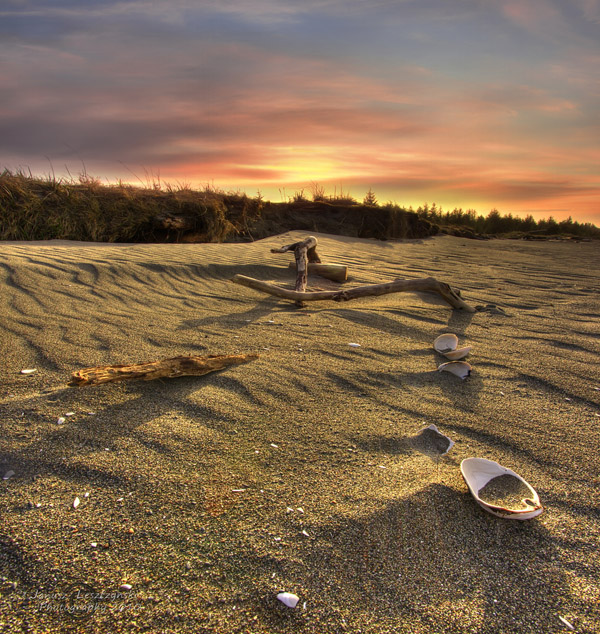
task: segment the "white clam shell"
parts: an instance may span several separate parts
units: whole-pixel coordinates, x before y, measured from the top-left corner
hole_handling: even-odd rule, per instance
[[[458,360],[463,358],[467,356],[471,350],[471,346],[456,349],[449,352],[444,353],[445,357],[451,360]]]
[[[292,593],[282,592],[277,595],[277,599],[282,602],[286,606],[294,609],[299,601],[299,597]]]
[[[460,466],[463,477],[471,493],[479,505],[489,513],[502,518],[524,520],[534,518],[542,513],[543,508],[538,495],[531,485],[515,472],[491,460],[480,458],[469,458],[462,461]],[[510,475],[515,477],[525,484],[532,494],[523,500],[527,507],[523,509],[511,509],[487,503],[478,496],[479,492],[490,480],[503,475]]]
[[[433,346],[436,351],[442,354],[445,354],[449,352],[457,349],[458,345],[458,338],[456,335],[449,333],[438,336],[435,340]]]
[[[439,372],[445,371],[454,374],[464,380],[466,378],[470,375],[472,370],[472,366],[466,362],[460,361],[452,361],[441,364],[438,368]]]

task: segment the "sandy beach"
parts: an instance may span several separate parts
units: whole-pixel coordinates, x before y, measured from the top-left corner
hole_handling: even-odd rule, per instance
[[[433,294],[400,293],[342,303],[314,302],[303,308],[230,282],[237,273],[293,288],[290,254],[272,254],[269,250],[303,238],[306,233],[293,232],[248,244],[95,245],[83,243],[0,243],[0,376],[0,632],[31,632],[392,633],[511,633],[600,632],[600,249],[597,243],[468,240],[446,236],[411,241],[381,242],[317,234],[323,261],[348,265],[350,278],[342,287],[432,276],[460,290],[467,304],[488,308],[473,314],[454,310]],[[484,457],[515,470],[536,488],[545,510],[541,516],[524,522],[494,518],[476,504],[459,472],[462,459]],[[71,373],[93,365],[143,362],[176,356],[259,353],[258,360],[206,376],[68,388]],[[441,333],[452,333],[473,350],[467,359],[474,371],[465,381],[436,369],[445,360],[431,346]],[[433,423],[456,444],[442,457],[414,441],[420,430]],[[288,608],[275,598],[282,590],[299,596],[297,608]],[[336,289],[340,285],[314,276],[309,289]]]

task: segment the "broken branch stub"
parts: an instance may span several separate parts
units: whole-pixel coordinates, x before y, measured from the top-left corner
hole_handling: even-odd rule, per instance
[[[142,380],[146,381],[163,378],[172,378],[182,376],[199,376],[231,366],[238,365],[249,362],[258,358],[259,354],[246,354],[244,355],[211,355],[203,357],[197,356],[185,356],[170,358],[152,362],[126,365],[113,365],[97,366],[80,370],[72,374],[69,385],[76,386],[91,385],[128,380]]]
[[[303,245],[306,245],[308,262],[321,263],[321,260],[316,251],[317,241],[316,237],[312,236],[308,236],[305,240],[281,247],[278,249],[272,248],[271,253],[284,253],[290,251],[296,251],[297,248]]]

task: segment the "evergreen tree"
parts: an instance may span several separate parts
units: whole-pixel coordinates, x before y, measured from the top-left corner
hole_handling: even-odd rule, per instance
[[[363,204],[367,206],[377,206],[378,203],[375,195],[371,188],[369,188],[369,189],[363,200]]]

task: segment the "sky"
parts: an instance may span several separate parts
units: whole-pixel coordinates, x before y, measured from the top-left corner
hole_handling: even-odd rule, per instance
[[[107,182],[158,183],[241,191],[278,202],[302,191],[309,199],[317,186],[361,200],[371,188],[380,203],[391,201],[407,207],[434,203],[446,210],[460,207],[486,214],[492,209],[521,216],[567,218],[600,225],[600,0],[84,0],[2,0],[0,7],[0,168],[60,177],[85,173]]]

